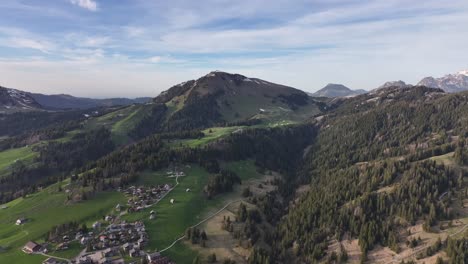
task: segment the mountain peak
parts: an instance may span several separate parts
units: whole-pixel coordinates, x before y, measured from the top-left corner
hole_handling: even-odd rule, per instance
[[[407,84],[403,81],[401,80],[397,80],[399,81],[389,81],[378,87],[377,90],[384,89],[392,87],[403,88],[409,87],[412,85]]]
[[[456,74],[461,75],[468,76],[468,70],[463,70],[461,71],[460,71]]]
[[[342,97],[353,96],[361,94],[367,92],[363,90],[353,90],[349,88],[342,84],[329,83],[324,87],[316,92],[312,94],[312,96],[317,97],[331,97],[329,98],[336,97]]]
[[[421,80],[417,85],[443,89],[444,91],[453,93],[454,92],[458,92],[468,90],[468,70],[463,70],[453,74],[449,74],[439,78],[430,77],[426,77]]]

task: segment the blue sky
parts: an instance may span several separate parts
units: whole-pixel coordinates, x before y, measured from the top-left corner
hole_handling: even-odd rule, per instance
[[[468,0],[445,1],[441,0],[251,0],[170,0],[5,0],[0,3],[0,85],[29,91],[53,94],[62,93],[92,97],[128,96],[153,96],[179,82],[199,77],[213,70],[221,70],[256,77],[314,92],[329,83],[342,83],[354,89],[372,89],[387,81],[400,79],[413,84],[426,76],[439,76],[468,68]]]

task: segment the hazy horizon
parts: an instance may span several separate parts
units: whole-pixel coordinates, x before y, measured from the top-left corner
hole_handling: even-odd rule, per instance
[[[329,83],[340,83],[352,89],[373,89],[387,81],[402,80],[413,85],[426,76],[438,77],[468,68],[468,53],[459,52],[468,47],[468,2],[461,0],[447,2],[437,1],[403,1],[311,0],[285,1],[245,0],[237,1],[211,0],[200,2],[182,0],[167,2],[152,1],[68,0],[39,1],[35,0],[12,0],[0,2],[2,13],[0,31],[0,85],[30,92],[49,94],[69,94],[74,96],[98,98],[155,96],[177,83],[198,78],[214,70],[219,70],[258,78],[312,92],[322,88]]]

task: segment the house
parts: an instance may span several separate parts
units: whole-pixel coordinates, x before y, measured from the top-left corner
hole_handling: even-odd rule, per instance
[[[190,192],[190,188],[188,188],[187,187],[186,192]]]
[[[64,263],[54,258],[48,258],[41,263],[43,264],[59,264]]]
[[[133,249],[133,244],[126,242],[128,243],[126,243],[122,245],[122,249],[126,252],[131,251],[129,250]]]
[[[171,199],[170,202],[172,204],[174,204],[175,200],[176,199]]]
[[[120,211],[121,209],[121,205],[119,204],[117,204],[115,208],[117,210],[115,211]]]
[[[79,258],[77,262],[77,264],[93,264],[93,260],[89,257],[87,256],[83,256]]]
[[[18,219],[17,218],[16,225],[20,225],[24,224],[27,220],[27,219],[23,217]]]
[[[131,249],[129,252],[130,257],[139,257],[140,255],[140,250],[135,249]]]
[[[65,250],[69,248],[69,244],[66,242],[62,243],[61,243],[57,245],[56,250]]]
[[[161,257],[161,254],[159,252],[155,252],[153,253],[148,253],[147,256],[147,260],[150,262],[157,259]]]
[[[150,214],[150,215],[149,219],[152,220],[156,218],[154,214]]]
[[[159,252],[155,252],[153,253],[148,253],[146,257],[147,257],[148,263],[157,264],[167,264],[172,263],[167,257],[163,257]]]
[[[144,248],[146,241],[142,238],[140,238],[137,242],[137,244],[140,249]]]
[[[81,246],[82,245],[85,245],[91,240],[87,237],[82,237],[80,241]]]
[[[92,228],[95,229],[99,229],[101,227],[101,223],[99,222],[95,222],[94,224],[93,222]]]
[[[35,253],[40,251],[41,247],[42,246],[32,241],[30,241],[26,243],[22,250],[26,253],[29,254]]]

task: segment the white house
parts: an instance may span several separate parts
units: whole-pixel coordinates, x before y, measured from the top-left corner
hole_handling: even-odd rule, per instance
[[[18,220],[17,218],[16,225],[21,225],[25,223],[27,221],[26,218],[19,218]]]
[[[170,202],[172,204],[174,204],[175,200],[173,199],[171,199]]]

